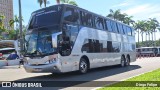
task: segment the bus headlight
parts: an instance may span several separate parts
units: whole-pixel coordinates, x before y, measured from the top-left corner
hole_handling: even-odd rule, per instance
[[[50,61],[46,61],[45,64],[50,64]]]
[[[57,59],[52,59],[54,60],[49,60],[45,62],[45,64],[49,64],[57,62]]]
[[[28,61],[24,61],[24,64],[29,65],[31,65]]]

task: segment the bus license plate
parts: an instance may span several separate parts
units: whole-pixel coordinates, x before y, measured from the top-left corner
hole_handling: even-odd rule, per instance
[[[35,68],[34,71],[35,71],[39,72],[43,70],[39,68]]]

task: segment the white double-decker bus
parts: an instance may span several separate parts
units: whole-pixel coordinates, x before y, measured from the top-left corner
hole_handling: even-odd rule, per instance
[[[30,21],[28,27],[27,33],[25,37],[25,62],[24,67],[27,72],[41,72],[62,73],[80,70],[81,73],[86,73],[89,69],[94,68],[119,64],[123,67],[128,65],[132,62],[136,60],[135,40],[134,29],[129,26],[124,24],[96,14],[75,6],[64,4],[59,4],[61,5],[56,5],[41,9],[36,11],[32,13]]]

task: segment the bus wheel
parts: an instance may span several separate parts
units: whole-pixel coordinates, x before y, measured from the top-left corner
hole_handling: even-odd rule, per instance
[[[121,58],[121,62],[120,66],[123,67],[125,66],[125,59],[123,55]]]
[[[128,66],[130,65],[130,59],[128,55],[126,59],[125,65]]]
[[[81,58],[79,65],[79,72],[83,74],[87,72],[88,68],[88,66],[87,61],[83,58]]]

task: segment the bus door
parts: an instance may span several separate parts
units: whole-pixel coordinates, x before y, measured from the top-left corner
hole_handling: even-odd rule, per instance
[[[63,62],[61,63],[65,64],[64,67],[64,69],[73,70],[77,68],[73,67],[76,65],[73,65],[77,62],[76,59],[77,61],[76,57],[73,57],[71,53],[73,52],[73,55],[75,51],[76,53],[76,49],[74,49],[74,45],[77,37],[78,36],[79,26],[78,27],[79,19],[79,15],[77,9],[70,7],[66,7],[63,17],[62,32],[62,38],[61,49],[60,53],[62,57],[63,55],[62,59],[63,58],[65,59],[61,61]]]

